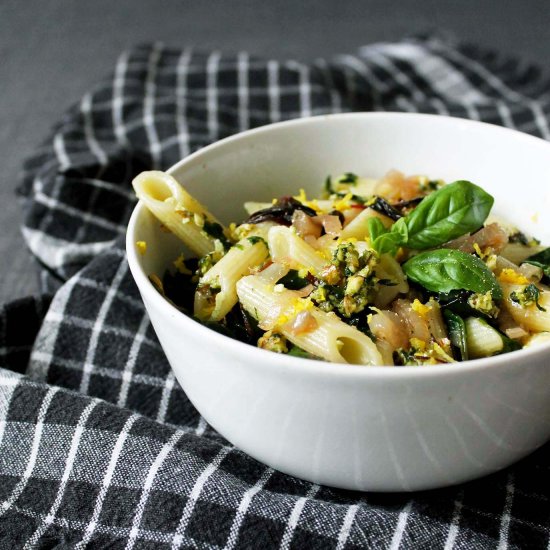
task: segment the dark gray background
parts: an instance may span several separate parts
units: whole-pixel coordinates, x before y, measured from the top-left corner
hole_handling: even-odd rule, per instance
[[[13,193],[22,161],[45,136],[51,126],[69,105],[77,100],[102,77],[110,72],[120,51],[136,43],[160,40],[171,46],[193,45],[205,49],[217,48],[230,52],[245,50],[266,57],[308,60],[337,53],[352,52],[361,45],[382,40],[395,40],[405,35],[432,30],[447,30],[463,40],[500,50],[550,67],[550,0],[400,0],[319,0],[271,1],[233,0],[104,0],[86,1],[64,0],[0,0],[0,153],[3,163],[0,182],[0,250],[3,254],[0,264],[0,303],[37,291],[36,272],[19,232],[21,216]]]

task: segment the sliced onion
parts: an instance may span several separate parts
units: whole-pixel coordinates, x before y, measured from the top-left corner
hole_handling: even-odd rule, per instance
[[[388,343],[394,350],[400,348],[407,348],[409,341],[407,332],[399,316],[393,311],[382,310],[377,313],[373,314],[369,321],[369,327],[373,334],[378,340],[382,340]]]
[[[318,323],[314,316],[308,311],[303,311],[298,313],[294,319],[287,325],[288,329],[291,333],[296,335],[305,333],[314,330],[318,327]]]
[[[316,221],[317,216],[313,218],[309,216],[301,210],[297,210],[293,213],[292,220],[292,225],[296,230],[299,236],[303,237],[303,238],[310,235],[317,238],[321,235],[321,223]]]
[[[338,216],[325,214],[323,215],[316,216],[312,219],[321,223],[324,229],[326,234],[336,237],[340,235],[342,230],[342,224]]]
[[[511,339],[519,339],[524,337],[528,335],[528,332],[526,331],[522,328],[518,326],[510,328],[509,328],[504,331],[506,335],[507,336]]]
[[[261,320],[258,324],[259,328],[265,331],[272,330],[277,324],[278,319],[282,314],[283,310],[282,306],[278,306],[269,310],[269,312],[264,319]]]
[[[453,248],[468,253],[474,253],[474,244],[477,244],[481,250],[489,247],[498,253],[508,244],[508,236],[506,232],[501,226],[496,223],[492,223],[469,236],[463,236],[458,238],[443,245],[446,248]]]

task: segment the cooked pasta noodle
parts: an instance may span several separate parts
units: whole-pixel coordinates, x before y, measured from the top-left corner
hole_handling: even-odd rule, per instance
[[[153,171],[140,174],[133,183],[137,196],[153,214],[197,256],[197,260],[176,259],[176,272],[167,271],[163,280],[151,273],[155,286],[183,311],[231,336],[267,350],[335,362],[370,366],[393,365],[434,365],[490,356],[550,341],[550,251],[505,222],[488,216],[494,199],[482,189],[466,180],[448,184],[422,176],[407,177],[393,170],[379,180],[359,177],[350,173],[325,181],[325,196],[309,200],[302,189],[296,197],[282,197],[271,202],[245,202],[248,219],[226,228],[169,174]],[[135,243],[142,256],[149,252],[145,242]]]

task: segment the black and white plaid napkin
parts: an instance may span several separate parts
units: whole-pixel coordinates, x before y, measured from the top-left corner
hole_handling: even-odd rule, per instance
[[[67,113],[46,142],[27,162],[20,190],[25,210],[24,236],[42,267],[44,291],[55,292],[53,299],[27,299],[4,307],[0,313],[0,538],[0,548],[360,548],[550,548],[550,445],[545,446],[513,468],[462,486],[423,493],[395,495],[362,494],[331,489],[282,475],[247,457],[212,430],[198,414],[176,382],[163,355],[127,268],[122,239],[134,201],[129,182],[142,169],[167,168],[180,158],[217,139],[248,128],[290,118],[343,111],[393,110],[439,113],[494,122],[550,139],[550,84],[536,67],[433,37],[367,46],[357,53],[311,64],[259,60],[244,53],[232,55],[169,49],[159,44],[134,48],[119,58],[113,75],[89,93]]]

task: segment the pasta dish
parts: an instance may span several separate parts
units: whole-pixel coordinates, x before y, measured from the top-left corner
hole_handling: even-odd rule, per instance
[[[550,287],[545,285],[550,274],[550,250],[504,221],[491,216],[493,197],[476,184],[463,180],[447,184],[424,176],[409,176],[393,170],[381,179],[364,178],[352,173],[326,179],[321,197],[309,198],[302,189],[296,196],[284,196],[269,203],[245,202],[248,217],[242,223],[225,226],[170,175],[156,170],[137,175],[132,184],[138,197],[167,230],[177,236],[192,254],[188,258],[182,253],[164,274],[150,274],[150,280],[173,305],[219,332],[269,351],[342,363],[407,366],[443,364],[501,354],[546,341],[550,336]],[[147,254],[147,242],[135,243],[141,253]]]

